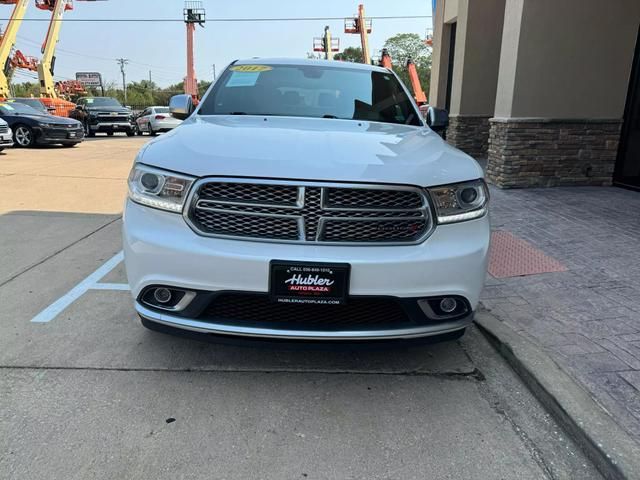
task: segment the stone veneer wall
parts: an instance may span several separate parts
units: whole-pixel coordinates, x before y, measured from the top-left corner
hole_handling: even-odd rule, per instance
[[[489,116],[476,116],[452,115],[449,119],[449,126],[447,127],[446,136],[447,142],[463,151],[476,159],[480,158],[483,159],[487,158],[489,130]]]
[[[491,118],[490,123],[487,176],[491,182],[502,188],[564,186],[590,185],[601,186],[611,184],[620,137],[622,121],[603,119],[577,119],[567,120],[545,119],[507,119]]]

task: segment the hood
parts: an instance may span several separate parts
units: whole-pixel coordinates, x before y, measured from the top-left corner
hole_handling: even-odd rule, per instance
[[[150,142],[137,158],[139,162],[200,177],[212,176],[262,177],[269,178],[407,184],[421,186],[431,186],[476,179],[483,176],[482,170],[472,158],[444,142],[441,137],[426,127],[421,127],[361,121],[307,118],[249,116],[201,116],[195,115],[169,133]]]
[[[65,117],[54,116],[49,114],[35,115],[16,115],[21,118],[26,118],[42,123],[61,125],[76,125],[81,123],[76,120]]]

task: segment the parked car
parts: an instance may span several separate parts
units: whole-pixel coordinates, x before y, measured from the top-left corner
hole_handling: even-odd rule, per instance
[[[233,62],[194,109],[189,95],[175,96],[171,101],[171,114],[186,121],[173,133],[154,139],[139,152],[130,175],[123,232],[126,269],[136,309],[146,327],[171,333],[190,332],[243,337],[295,340],[364,341],[434,337],[440,340],[459,337],[471,322],[485,279],[490,237],[487,188],[477,161],[448,144],[426,124],[409,92],[394,73],[382,67],[341,62],[255,59]],[[446,123],[446,112],[433,109],[428,117],[434,130]]]
[[[14,102],[23,104],[27,105],[44,114],[55,114],[55,107],[47,107],[40,99],[36,98],[12,98],[7,100],[8,103]]]
[[[12,147],[14,143],[13,142],[13,134],[7,122],[0,118],[0,152],[4,150],[5,148]]]
[[[83,141],[84,133],[81,123],[70,118],[53,116],[34,109],[27,105],[16,102],[0,102],[0,117],[8,123],[13,132],[13,140],[16,147],[31,147],[35,145],[47,145],[58,144],[68,147],[72,147]]]
[[[69,116],[79,121],[83,124],[86,136],[90,137],[94,137],[96,133],[101,132],[111,136],[116,132],[124,132],[129,136],[135,135],[134,115],[130,109],[123,106],[114,98],[108,97],[81,97],[76,104],[76,109],[71,112]]]
[[[137,129],[138,136],[146,132],[152,136],[154,136],[158,133],[169,131],[178,126],[182,123],[182,121],[170,115],[169,107],[156,106],[145,109],[136,119]]]

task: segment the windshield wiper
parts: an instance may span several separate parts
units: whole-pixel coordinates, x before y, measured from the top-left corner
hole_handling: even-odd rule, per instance
[[[322,118],[333,119],[339,119],[339,117],[334,115],[328,114],[326,114],[322,116]]]
[[[247,115],[247,113],[246,112],[236,111],[234,112],[229,112],[228,115]]]

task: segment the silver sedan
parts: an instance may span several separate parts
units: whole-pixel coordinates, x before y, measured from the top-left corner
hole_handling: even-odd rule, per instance
[[[182,120],[177,119],[170,115],[168,107],[155,106],[153,107],[149,107],[140,114],[136,120],[138,136],[146,132],[153,136],[161,132],[166,132],[176,127],[182,123]]]

